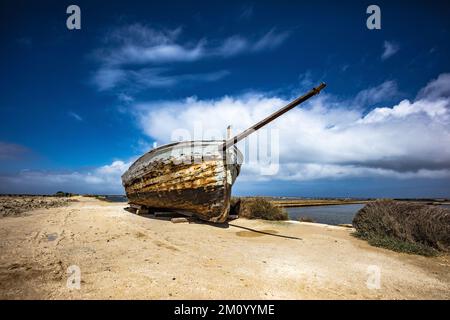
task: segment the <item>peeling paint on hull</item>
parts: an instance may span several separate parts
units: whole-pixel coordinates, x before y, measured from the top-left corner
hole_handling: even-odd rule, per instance
[[[224,222],[228,216],[230,204],[231,188],[239,173],[242,162],[242,155],[236,146],[229,147],[224,154],[219,148],[225,141],[189,141],[166,145],[152,150],[137,160],[122,176],[122,181],[130,203],[145,206],[151,208],[165,209],[182,212],[189,212],[204,220],[214,222]]]

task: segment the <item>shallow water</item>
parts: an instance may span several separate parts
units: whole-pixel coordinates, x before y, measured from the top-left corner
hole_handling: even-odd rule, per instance
[[[297,220],[301,217],[307,217],[312,218],[315,222],[333,225],[344,224],[351,224],[354,217],[358,210],[362,208],[365,204],[349,204],[347,205],[337,205],[319,206],[307,207],[285,208],[289,215],[289,220]]]
[[[299,217],[307,217],[312,218],[315,222],[333,225],[344,224],[351,224],[354,216],[355,216],[358,210],[362,208],[365,204],[350,204],[348,205],[340,205],[318,206],[308,207],[286,208],[284,209],[288,212],[290,220],[298,220]],[[440,205],[440,207],[450,209],[450,205],[446,204],[444,205]]]
[[[122,195],[106,195],[105,197],[107,201],[112,202],[128,202],[128,200],[126,196]]]

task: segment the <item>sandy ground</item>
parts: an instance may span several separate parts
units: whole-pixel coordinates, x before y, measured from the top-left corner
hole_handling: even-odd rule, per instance
[[[238,219],[220,227],[199,223],[172,223],[167,220],[134,215],[124,210],[125,204],[104,202],[90,198],[81,198],[67,207],[36,210],[24,217],[8,217],[0,219],[0,299],[15,299],[31,298],[46,299],[109,299],[318,299],[406,299],[450,299],[450,259],[449,255],[432,258],[396,253],[384,249],[374,248],[350,235],[352,229],[306,223],[272,222]],[[67,288],[69,274],[66,269],[72,265],[79,266],[81,273],[81,289]],[[380,286],[377,290],[376,271],[380,271]]]

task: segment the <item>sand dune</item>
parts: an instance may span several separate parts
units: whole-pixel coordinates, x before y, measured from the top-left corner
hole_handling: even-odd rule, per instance
[[[184,223],[174,224],[167,220],[134,215],[124,210],[125,204],[104,202],[91,198],[81,198],[67,207],[36,210],[23,217],[8,217],[0,219],[0,298],[15,299],[31,298],[46,299],[112,299],[317,299],[406,299],[450,299],[450,264],[448,255],[431,258],[397,253],[373,247],[349,235],[353,229],[307,223],[273,222],[237,219],[221,227],[198,223]],[[66,269],[72,265],[79,266],[81,273],[81,289],[69,289],[66,284],[69,276]],[[379,270],[381,275],[378,290],[373,285],[373,276]]]

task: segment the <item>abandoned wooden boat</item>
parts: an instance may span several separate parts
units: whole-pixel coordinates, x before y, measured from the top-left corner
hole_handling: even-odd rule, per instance
[[[154,149],[144,155],[131,165],[121,178],[130,203],[148,207],[154,210],[166,209],[183,213],[191,213],[202,219],[213,222],[223,222],[227,219],[230,203],[231,188],[239,173],[243,158],[241,153],[235,145],[225,150],[220,148],[226,141],[188,141],[165,145]]]
[[[223,222],[227,219],[230,209],[231,188],[240,172],[243,157],[235,144],[260,128],[311,97],[317,94],[325,87],[323,83],[258,123],[232,138],[225,140],[197,141],[189,141],[173,143],[158,147],[145,154],[135,161],[122,176],[122,183],[125,189],[130,205],[136,205],[150,209],[151,211],[168,210],[190,215],[194,215],[203,220],[214,222]]]

